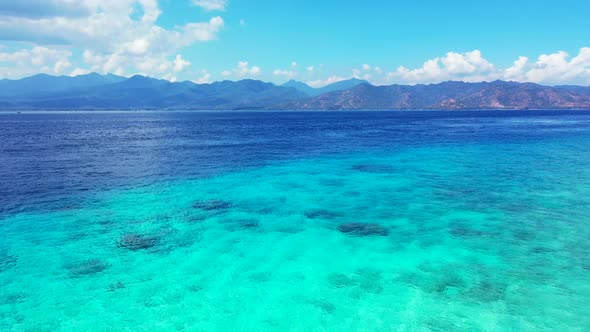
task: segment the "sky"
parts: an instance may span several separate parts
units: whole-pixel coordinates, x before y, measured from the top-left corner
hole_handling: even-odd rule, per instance
[[[130,76],[138,74],[175,81],[187,80],[202,83],[224,80],[257,79],[281,84],[293,78],[316,87],[350,78],[365,79],[376,85],[434,83],[450,80],[477,81],[508,80],[552,85],[565,84],[590,85],[590,0],[496,0],[492,1],[436,0],[347,0],[24,0],[0,0],[0,78],[16,79],[40,73],[74,76],[94,72]]]

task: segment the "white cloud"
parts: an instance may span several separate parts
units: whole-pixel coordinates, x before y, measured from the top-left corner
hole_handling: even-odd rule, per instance
[[[260,67],[256,66],[250,66],[249,62],[245,61],[239,61],[236,67],[231,70],[225,70],[221,72],[221,76],[227,77],[234,76],[238,78],[246,78],[260,75],[262,71]]]
[[[477,71],[485,71],[494,68],[487,60],[483,59],[479,50],[474,51],[461,54],[460,53],[450,52],[444,57],[439,59],[440,61],[447,72],[451,74],[469,74],[473,73]]]
[[[191,23],[187,24],[181,28],[181,32],[176,31],[176,34],[171,35],[172,38],[177,37],[177,42],[182,46],[187,46],[197,41],[208,41],[213,40],[217,37],[217,33],[223,28],[224,22],[222,18],[218,16],[212,18],[207,22]]]
[[[80,68],[76,68],[68,75],[70,76],[74,76],[85,75],[91,72],[88,71],[88,70]]]
[[[297,76],[297,72],[288,70],[277,69],[273,71],[273,75],[278,76],[283,76],[288,78],[292,78],[296,76]]]
[[[159,77],[167,79],[171,77],[176,77],[176,74],[184,71],[191,66],[191,63],[183,58],[181,54],[177,54],[174,60],[168,60],[165,58],[159,58],[149,57],[145,58],[140,62],[136,64],[137,69],[144,75]],[[116,55],[116,54],[106,58],[104,58],[99,55],[94,55],[88,51],[84,53],[84,57],[89,64],[98,64],[98,66],[94,65],[91,70],[95,71],[102,66],[103,68],[108,69],[107,72],[122,72],[125,65],[126,58]]]
[[[201,84],[206,84],[211,82],[211,74],[205,69],[201,71],[201,76],[199,77],[195,80],[193,80],[194,83]]]
[[[390,80],[394,80],[406,83],[424,83],[437,82],[456,79],[466,81],[479,81],[491,77],[495,72],[494,66],[484,58],[479,50],[463,53],[449,52],[443,57],[439,57],[432,59],[426,61],[421,68],[411,69],[401,66],[394,72],[388,73],[387,78]]]
[[[131,54],[136,55],[141,55],[145,54],[148,50],[149,46],[149,42],[144,38],[140,38],[133,41],[126,43],[126,45],[125,50]]]
[[[177,76],[175,74],[171,73],[166,73],[168,74],[164,74],[162,78],[163,79],[167,80],[171,82],[176,82],[177,80]]]
[[[352,78],[365,80],[369,81],[372,77],[372,75],[368,73],[362,71],[358,69],[353,69],[352,72]],[[371,69],[371,67],[367,65],[363,65],[363,70],[368,71],[372,70]]]
[[[524,69],[524,74],[522,68],[520,71],[522,79],[522,73],[525,79],[530,81],[551,84],[562,84],[566,83],[585,84],[590,84],[590,47],[585,47],[580,49],[578,55],[572,58],[568,53],[561,51],[551,54],[544,54],[539,57],[529,70]]]
[[[463,53],[448,52],[446,56],[427,60],[421,68],[409,69],[402,66],[395,71],[387,74],[386,81],[412,84],[419,83],[435,83],[448,80],[458,80],[470,82],[501,80],[509,80],[523,82],[531,82],[543,84],[579,84],[586,85],[590,84],[590,47],[585,47],[580,49],[579,53],[573,57],[563,51],[541,55],[532,63],[528,57],[520,56],[510,67],[502,69],[495,66],[483,56],[479,50]]]
[[[310,73],[314,72],[315,68],[314,66],[310,66],[305,69]]]
[[[504,77],[509,80],[514,80],[516,81],[523,80],[525,75],[524,74],[525,67],[527,64],[529,60],[527,57],[521,56],[514,62],[513,66],[510,67],[505,70],[505,74]]]
[[[261,71],[260,67],[256,66],[254,66],[250,67],[248,62],[244,61],[239,61],[238,66],[234,71],[238,77],[254,76],[258,75],[262,72]]]
[[[55,64],[53,68],[53,72],[57,74],[61,74],[65,73],[66,70],[72,66],[72,64],[66,59],[61,59],[63,60],[58,60]]]
[[[191,63],[182,58],[182,55],[178,54],[175,59],[174,62],[174,69],[172,69],[176,72],[180,72],[189,67],[190,65],[191,67]]]
[[[290,65],[290,69],[277,69],[273,71],[273,75],[276,76],[282,76],[291,79],[298,75],[298,72],[294,70],[298,66],[298,62],[292,61]]]
[[[158,6],[157,0],[137,0],[137,4],[138,2],[143,8],[143,15],[141,19],[143,23],[154,23],[162,13]],[[134,4],[133,1],[132,4]]]
[[[220,11],[224,11],[226,7],[226,0],[193,0],[193,4],[202,8],[208,11],[213,11],[217,10]]]
[[[27,76],[39,73],[43,73],[55,75],[61,75],[66,74],[68,70],[72,65],[70,60],[72,53],[68,50],[49,48],[40,46],[36,46],[31,49],[25,49],[12,52],[0,52],[0,63],[5,63],[9,66],[0,66],[0,77],[18,77]]]
[[[127,74],[132,74],[140,71],[149,74],[161,73],[162,78],[164,74],[163,68],[167,62],[176,61],[174,57],[180,49],[197,43],[215,39],[224,26],[223,18],[216,16],[205,22],[193,22],[171,28],[164,28],[156,23],[161,13],[156,0],[88,0],[84,1],[58,0],[45,1],[37,0],[23,0],[16,4],[0,1],[0,40],[8,40],[32,43],[41,47],[67,48],[72,52],[76,50],[92,56],[84,56],[85,64],[75,63],[76,67],[81,70]],[[56,72],[68,69],[66,63],[57,61],[50,65]],[[11,70],[9,74],[4,69],[2,74],[19,75],[27,70]],[[186,63],[178,62],[179,66],[169,66],[169,70],[186,68]],[[147,68],[147,64],[154,64],[154,69]]]
[[[322,87],[327,85],[346,80],[348,78],[337,76],[332,76],[324,80],[316,80],[305,82],[310,86],[316,88]]]

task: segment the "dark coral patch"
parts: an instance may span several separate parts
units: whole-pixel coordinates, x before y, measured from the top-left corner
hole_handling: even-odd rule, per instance
[[[315,300],[317,301],[312,301],[312,304],[326,314],[333,314],[336,310],[336,306],[330,302],[323,300]]]
[[[260,225],[257,219],[238,219],[236,220],[228,220],[227,223],[227,228],[232,231],[236,231],[254,229],[258,228]]]
[[[531,249],[530,248],[530,252],[537,254],[551,253],[555,251],[554,249],[546,247],[535,247]]]
[[[365,280],[367,281],[363,281],[360,285],[360,288],[364,291],[368,293],[378,294],[382,293],[382,292],[384,288],[380,283],[380,282],[372,280]]]
[[[490,233],[478,230],[460,226],[456,227],[452,227],[449,232],[455,237],[476,237],[487,236],[491,235]]]
[[[345,181],[341,179],[322,179],[324,180],[320,180],[320,184],[324,186],[333,187],[341,187],[345,185]]]
[[[240,229],[247,229],[258,228],[260,225],[258,221],[253,219],[244,219],[246,220],[241,220],[237,221],[236,226]]]
[[[145,236],[137,234],[127,234],[122,237],[118,242],[118,247],[136,251],[137,250],[147,249],[151,248],[155,246],[159,243],[159,239],[157,237],[149,236]]]
[[[362,193],[358,191],[348,191],[344,193],[345,196],[352,197],[358,197],[362,196]]]
[[[269,272],[256,272],[258,273],[254,273],[249,276],[249,279],[254,282],[259,282],[259,283],[263,282],[267,282],[271,280],[272,278],[272,274]]]
[[[483,281],[468,290],[465,294],[467,296],[471,299],[479,303],[492,302],[503,300],[506,290],[505,286],[497,284],[487,281]]]
[[[340,213],[324,209],[316,209],[314,210],[310,210],[305,212],[305,216],[310,219],[335,219],[340,217],[343,215]]]
[[[204,216],[189,216],[184,218],[184,220],[188,223],[199,223],[204,222],[207,218]]]
[[[0,272],[7,270],[16,266],[18,260],[17,257],[6,252],[0,252]]]
[[[119,281],[113,283],[108,286],[107,291],[111,292],[126,288],[125,284],[123,282]]]
[[[396,169],[393,167],[389,165],[371,164],[363,164],[361,165],[356,165],[351,168],[355,171],[356,171],[368,173],[379,173],[384,174],[395,173]]]
[[[93,259],[85,261],[80,263],[67,266],[71,276],[77,278],[85,277],[85,276],[97,274],[103,271],[108,268],[108,264],[104,262],[97,259]]]
[[[338,226],[338,230],[343,233],[359,236],[387,236],[389,233],[388,229],[381,225],[374,223],[358,223],[345,223]]]
[[[342,288],[354,286],[358,284],[358,281],[354,278],[346,274],[340,273],[332,273],[328,275],[328,281],[333,287],[338,288]]]
[[[513,232],[514,239],[515,238],[521,241],[529,241],[535,239],[536,236],[534,232],[525,230],[517,230]]]
[[[193,208],[202,210],[207,211],[211,211],[226,210],[232,207],[233,204],[230,202],[222,200],[201,200],[193,203]]]

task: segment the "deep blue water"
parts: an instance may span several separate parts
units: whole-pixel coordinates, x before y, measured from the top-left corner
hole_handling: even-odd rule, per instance
[[[409,111],[401,112],[149,112],[26,113],[22,114],[0,113],[0,189],[0,213],[39,208],[39,204],[58,208],[72,204],[69,200],[86,192],[125,186],[145,185],[157,181],[208,176],[246,167],[255,167],[278,161],[374,149],[381,147],[396,148],[445,144],[485,144],[495,142],[520,143],[588,135],[590,124],[590,111],[434,111],[424,112]]]
[[[590,240],[590,111],[483,111],[463,112],[190,112],[0,113],[0,295],[0,331],[286,331],[587,331],[590,327]]]

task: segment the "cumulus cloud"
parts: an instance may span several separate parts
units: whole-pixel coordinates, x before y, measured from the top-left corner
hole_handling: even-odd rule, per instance
[[[290,69],[277,69],[273,71],[273,76],[283,77],[291,79],[297,76],[298,72],[294,69],[298,67],[298,63],[294,61],[292,61],[290,65]]]
[[[526,58],[528,57],[520,56],[514,63],[513,65],[505,70],[505,78],[516,81],[525,79],[524,78],[524,73],[525,67],[530,59]]]
[[[12,52],[0,52],[0,63],[6,63],[10,66],[0,66],[0,76],[5,77],[20,77],[40,73],[59,75],[67,74],[72,65],[70,61],[72,54],[70,51],[66,50],[47,48],[47,47],[36,46],[31,49],[25,49]]]
[[[231,70],[225,70],[221,72],[221,75],[227,78],[233,75],[238,78],[244,78],[256,76],[260,75],[262,71],[260,67],[256,66],[250,66],[249,62],[245,61],[239,61],[236,67]]]
[[[197,43],[215,39],[224,26],[223,18],[216,16],[205,22],[193,22],[167,29],[156,23],[161,13],[156,0],[89,0],[83,1],[61,0],[21,0],[16,4],[12,1],[0,0],[0,40],[7,40],[32,43],[43,47],[66,48],[83,51],[85,64],[76,64],[80,72],[84,70],[130,74],[140,71],[152,75],[164,72],[160,70],[175,61],[169,69],[178,71],[188,67],[186,60],[173,58],[180,49]],[[59,71],[67,67],[65,63],[56,64]],[[147,64],[153,65],[152,69],[148,68]]]
[[[590,47],[585,47],[580,49],[579,54],[572,58],[568,53],[561,51],[551,54],[544,54],[539,57],[535,63],[531,64],[529,69],[526,66],[526,61],[522,60],[524,63],[522,68],[515,68],[513,73],[521,79],[524,77],[528,81],[552,84],[574,83],[577,84],[590,84]]]
[[[217,10],[220,11],[224,11],[226,7],[226,0],[193,0],[194,5],[201,7],[204,9],[208,11],[213,11]]]
[[[363,69],[365,72],[364,72],[361,70],[357,69],[353,69],[352,72],[352,78],[366,80],[368,81],[369,80],[373,77],[372,76],[370,73],[366,73],[366,72],[371,70],[371,67],[368,65],[363,65]]]
[[[172,38],[171,43],[179,43],[180,36],[177,31],[163,29],[154,23],[161,13],[155,0],[117,0],[107,0],[103,1],[93,0],[84,1],[85,6],[88,10],[88,15],[72,17],[64,17],[59,14],[35,18],[18,16],[2,15],[0,22],[0,39],[33,42],[39,44],[62,44],[113,51],[118,50],[143,37],[148,42],[152,42],[157,38],[163,39]],[[62,1],[61,6],[65,11],[75,3],[74,1]],[[141,8],[141,17],[133,18],[136,8],[136,2]]]
[[[273,71],[273,75],[278,76],[283,76],[287,78],[292,78],[296,76],[297,76],[297,72],[289,70],[288,70],[277,69]]]
[[[211,74],[205,69],[201,71],[201,76],[200,76],[195,80],[193,80],[194,83],[201,84],[206,84],[211,82]]]
[[[212,18],[207,22],[194,23],[190,23],[180,28],[180,32],[173,33],[170,37],[177,38],[177,42],[182,46],[187,46],[194,43],[196,41],[208,41],[212,40],[216,38],[218,33],[224,26],[224,22],[222,18],[218,16]]]
[[[484,58],[479,50],[463,53],[449,52],[445,56],[427,60],[422,67],[414,69],[409,69],[403,66],[399,67],[396,71],[388,73],[388,79],[409,83],[424,83],[437,82],[455,79],[466,81],[480,81],[493,75],[495,71],[494,65]]]
[[[250,67],[248,62],[244,61],[239,61],[238,66],[235,70],[236,74],[241,77],[248,76],[254,76],[258,75],[262,72],[261,71],[260,67],[256,66],[254,66]]]
[[[75,68],[69,75],[70,76],[74,76],[85,75],[89,73],[90,73],[90,71],[86,69],[79,68]]]
[[[305,69],[310,73],[314,72],[315,68],[314,66],[309,66]]]
[[[410,69],[402,66],[395,71],[388,73],[386,77],[386,81],[412,84],[419,83],[434,83],[449,80],[458,80],[472,82],[480,81],[507,80],[545,84],[580,84],[585,85],[590,84],[590,47],[585,47],[580,49],[579,53],[574,57],[563,51],[540,55],[535,62],[522,55],[508,68],[498,68],[485,58],[479,50],[463,53],[448,52],[445,56],[427,60],[420,68]]]
[[[175,59],[174,62],[174,66],[173,70],[176,72],[180,72],[187,68],[191,65],[191,63],[182,58],[182,55],[178,54]]]

